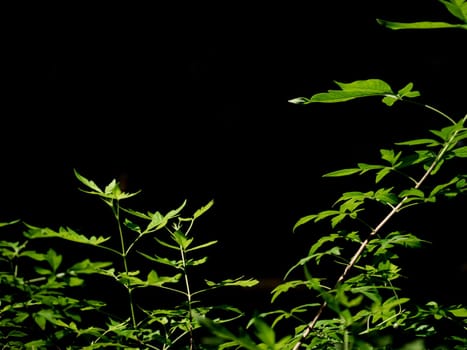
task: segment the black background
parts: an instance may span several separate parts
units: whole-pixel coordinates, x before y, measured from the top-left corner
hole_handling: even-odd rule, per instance
[[[282,278],[284,272],[306,252],[315,232],[292,234],[292,227],[300,217],[328,208],[342,191],[359,190],[360,180],[328,180],[320,177],[325,172],[377,159],[379,148],[390,148],[394,142],[426,135],[426,130],[443,126],[444,121],[432,113],[410,105],[385,106],[377,99],[334,105],[296,106],[287,100],[335,88],[334,80],[345,82],[371,78],[382,78],[397,90],[411,81],[422,94],[420,101],[434,105],[458,120],[465,112],[465,30],[391,31],[376,24],[376,18],[400,21],[436,20],[455,21],[437,1],[389,1],[322,2],[242,5],[237,2],[217,4],[133,4],[117,3],[57,6],[17,7],[7,11],[3,49],[2,155],[0,217],[3,221],[19,218],[32,224],[56,227],[64,224],[103,236],[100,216],[109,214],[101,203],[79,192],[73,169],[103,186],[115,178],[124,181],[129,191],[143,189],[139,200],[132,201],[137,209],[169,211],[188,199],[187,213],[214,199],[216,205],[199,220],[197,235],[219,240],[219,248],[212,252],[215,269],[232,277]],[[405,224],[414,224],[421,232],[414,232],[434,242],[428,249],[409,258],[415,288],[422,294],[456,300],[465,296],[465,200],[447,206],[443,213],[436,206],[406,220]]]

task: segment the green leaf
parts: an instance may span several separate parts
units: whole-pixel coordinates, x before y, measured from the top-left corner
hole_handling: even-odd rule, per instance
[[[44,238],[51,238],[55,237],[79,243],[97,246],[105,242],[111,238],[109,237],[97,237],[93,236],[89,238],[76,232],[69,228],[60,227],[58,232],[48,228],[41,228],[26,224],[28,231],[24,232],[24,236],[31,239]]]
[[[46,258],[49,264],[54,272],[57,271],[57,270],[60,265],[62,261],[62,256],[57,254],[53,249],[49,249],[47,253]]]
[[[280,284],[273,289],[271,293],[273,294],[272,298],[272,302],[281,294],[287,292],[291,289],[296,288],[305,284],[305,281],[299,280],[296,280],[292,281],[287,281],[283,283]]]
[[[183,261],[175,260],[171,260],[167,258],[160,257],[156,255],[154,257],[142,252],[138,251],[138,253],[149,260],[160,263],[166,265],[171,266],[177,269],[182,269],[183,265]]]
[[[449,1],[443,0],[439,0],[446,8],[452,15],[464,22],[467,23],[467,2],[463,0],[453,0]]]
[[[45,341],[47,340],[40,339],[36,339],[38,340],[33,340],[26,343],[24,346],[25,349],[42,349],[47,347],[47,345],[50,345]]]
[[[382,100],[383,103],[390,107],[397,101],[397,97],[393,95],[387,95],[389,96],[385,96]]]
[[[52,271],[48,269],[38,266],[34,266],[34,271],[39,274],[42,275],[51,275],[52,273]]]
[[[0,227],[2,227],[12,225],[17,223],[21,221],[18,219],[16,220],[15,220],[8,222],[0,222]]]
[[[361,171],[361,169],[357,168],[349,168],[347,169],[343,169],[327,173],[322,176],[325,177],[336,177],[352,175],[357,173]]]
[[[467,318],[467,308],[462,307],[460,308],[454,309],[450,309],[449,312],[453,314],[456,317],[463,318]]]
[[[431,133],[437,136],[446,142],[449,142],[454,133],[458,133],[462,126],[461,124],[455,124],[457,125],[453,125],[446,127],[445,127],[440,130],[429,130]]]
[[[399,196],[400,198],[409,197],[425,198],[425,195],[423,191],[419,189],[411,188],[412,189],[407,189],[400,192]]]
[[[28,257],[34,260],[38,261],[42,261],[46,260],[46,255],[42,253],[38,253],[35,251],[24,251],[20,253],[20,256]]]
[[[161,240],[156,237],[153,238],[161,245],[171,249],[179,251],[179,246],[173,245],[165,242]]]
[[[420,96],[420,93],[417,91],[412,91],[413,85],[413,83],[408,83],[406,86],[398,91],[398,95],[401,97],[407,97],[411,98]]]
[[[379,96],[394,95],[394,93],[389,85],[385,82],[379,79],[370,79],[366,80],[359,80],[349,83],[335,82],[342,90],[330,90],[326,93],[319,93],[312,96],[310,102],[328,103],[345,102],[357,98],[375,96]]]
[[[138,191],[133,193],[127,193],[122,191],[118,182],[114,179],[105,187],[104,191],[92,181],[87,179],[83,176],[78,173],[75,168],[74,172],[77,179],[83,184],[91,190],[79,189],[83,192],[90,194],[96,195],[107,199],[116,200],[120,200],[132,197],[140,193],[142,191]],[[112,203],[109,200],[108,204]]]
[[[214,202],[212,199],[209,203],[195,211],[194,216],[193,214],[193,219],[196,219],[207,211],[213,206]]]
[[[211,241],[200,245],[194,246],[196,247],[192,247],[188,249],[187,248],[187,252],[190,252],[196,250],[205,248],[213,245],[218,243],[218,241],[216,239],[215,241]]]
[[[136,284],[142,284],[140,285],[145,287],[149,286],[160,287],[167,283],[177,283],[180,279],[182,275],[181,273],[178,274],[174,276],[158,276],[157,272],[153,270],[152,270],[148,273],[147,278],[147,280]]]
[[[312,245],[308,253],[308,255],[312,255],[325,243],[329,242],[333,242],[337,239],[341,237],[340,235],[336,233],[332,233],[332,234],[327,235],[320,238],[317,242]]]
[[[457,157],[462,158],[467,158],[467,146],[464,146],[457,148],[453,150],[452,149],[452,153]]]
[[[84,280],[80,278],[76,277],[70,277],[68,284],[68,285],[72,287],[79,286],[80,286],[84,284]]]
[[[75,274],[92,274],[100,271],[103,269],[112,265],[112,262],[96,262],[90,260],[90,259],[86,259],[82,261],[75,264],[68,269],[68,272]]]
[[[334,228],[342,221],[348,216],[351,216],[347,213],[341,213],[341,214],[334,216],[331,220],[331,227]],[[357,212],[356,210],[355,212]]]
[[[316,215],[315,222],[321,221],[322,220],[331,216],[335,216],[341,214],[341,212],[337,210],[326,210],[322,211],[317,214]]]
[[[178,216],[179,214],[186,205],[187,201],[188,200],[184,200],[181,205],[177,208],[169,211],[164,217],[167,219],[171,219]]]
[[[271,349],[272,350],[276,349],[276,339],[274,330],[263,320],[259,318],[255,317],[254,321],[254,325],[256,329],[256,335],[267,347],[267,349]]]
[[[428,147],[432,147],[439,146],[442,144],[438,141],[433,139],[425,138],[421,138],[423,139],[417,139],[400,142],[394,143],[397,145],[403,145],[412,146],[421,145],[425,145]]]
[[[175,242],[184,250],[186,250],[191,244],[193,240],[193,238],[187,238],[184,233],[179,230],[176,230],[176,231],[172,233],[172,237]]]
[[[133,222],[127,218],[125,218],[124,221],[124,225],[132,231],[136,232],[140,234],[142,234],[141,229],[141,227],[137,224]]]
[[[392,165],[394,165],[397,161],[399,158],[401,154],[401,152],[395,154],[394,150],[390,149],[381,149],[380,151],[381,157],[382,159],[387,161],[388,162]]]
[[[216,282],[210,281],[205,279],[205,283],[210,287],[214,287],[214,286],[218,287],[223,286],[231,286],[248,287],[252,287],[258,284],[260,282],[256,279],[251,278],[246,280],[241,277],[240,277],[236,279],[227,279],[220,282]]]
[[[130,214],[136,217],[143,218],[141,219],[151,220],[154,214],[150,212],[146,213],[143,213],[135,210],[123,208],[121,208],[121,209]]]
[[[376,175],[375,179],[375,183],[379,183],[382,179],[392,171],[392,168],[388,167],[381,169]]]
[[[429,196],[430,197],[434,197],[439,193],[446,189],[448,189],[451,185],[456,184],[460,180],[459,177],[455,177],[446,183],[437,185],[431,192]]]
[[[317,215],[315,214],[310,214],[312,215],[308,215],[299,219],[293,227],[292,231],[295,232],[297,228],[305,224],[306,223],[315,219]]]
[[[206,256],[199,259],[190,259],[186,261],[186,266],[196,266],[204,264],[208,259],[208,257]]]
[[[361,171],[362,174],[370,170],[382,169],[386,167],[383,165],[376,165],[364,163],[358,163],[358,167],[362,170]]]
[[[80,175],[76,169],[74,169],[74,173],[77,179],[83,184],[87,187],[94,191],[98,193],[105,193],[92,181],[87,179],[83,176],[81,174]]]
[[[136,211],[128,210],[128,212],[138,217],[151,220],[146,229],[142,233],[144,234],[151,233],[165,227],[170,220],[178,216],[180,212],[186,204],[186,199],[177,209],[171,210],[166,214],[162,215],[158,210],[154,213],[147,212],[149,213],[147,215]]]
[[[162,228],[165,227],[168,222],[168,219],[163,216],[160,212],[154,212],[156,213],[152,214],[151,221],[143,232],[143,234],[153,232]]]
[[[382,188],[378,190],[377,190],[374,196],[375,200],[376,200],[384,204],[396,205],[399,201],[399,199],[397,195],[391,192],[393,188],[389,188],[387,189]]]
[[[398,22],[385,20],[381,19],[377,19],[377,23],[385,27],[393,30],[412,29],[439,29],[452,28],[467,29],[467,24],[455,24],[444,22],[438,21],[432,22],[434,21],[428,21],[406,22]]]

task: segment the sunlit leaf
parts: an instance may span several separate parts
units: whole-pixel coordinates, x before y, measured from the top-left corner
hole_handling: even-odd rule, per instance
[[[42,261],[46,260],[46,255],[43,253],[39,253],[35,251],[31,251],[27,250],[29,251],[24,251],[20,253],[20,256],[25,256],[37,261]]]
[[[331,227],[335,227],[349,215],[348,213],[341,213],[338,215],[334,216],[331,220]]]
[[[172,237],[175,242],[184,250],[186,250],[191,244],[193,240],[193,238],[190,238],[186,237],[184,233],[179,230],[176,230],[176,231],[172,233]]]
[[[141,234],[141,229],[139,225],[133,222],[127,218],[125,218],[124,223],[124,225],[128,228],[133,231]]]
[[[151,256],[145,253],[138,251],[139,255],[140,254],[149,260],[160,263],[166,265],[174,267],[178,269],[181,269],[183,266],[183,262],[178,260],[173,260],[155,255],[156,256]]]
[[[381,157],[382,159],[387,161],[388,162],[392,165],[397,161],[401,154],[401,152],[397,153],[397,154],[391,149],[381,149],[380,151]]]
[[[343,102],[357,98],[375,96],[395,95],[394,94],[390,86],[385,82],[379,79],[370,79],[366,80],[358,80],[350,83],[346,83],[335,81],[335,82],[342,90],[329,90],[325,93],[319,93],[312,96],[310,102],[328,103]]]
[[[263,320],[259,318],[255,317],[254,321],[254,325],[256,329],[256,336],[266,345],[268,349],[276,349],[276,339],[274,330]]]
[[[411,188],[412,189],[407,189],[400,192],[399,197],[401,198],[406,197],[410,197],[425,198],[425,195],[423,191],[419,189]]]
[[[155,230],[158,230],[164,227],[168,222],[168,218],[164,217],[161,213],[157,211],[158,212],[153,213],[151,217],[151,220],[147,227],[144,231],[143,233],[147,233],[152,232]]]
[[[408,83],[406,86],[398,91],[398,95],[402,97],[407,97],[412,98],[420,96],[420,92],[418,91],[412,91],[413,85],[413,83]]]
[[[218,242],[216,239],[215,241],[211,241],[200,245],[194,246],[196,247],[192,247],[188,249],[187,248],[187,252],[190,252],[196,250],[201,249],[217,244]]]
[[[186,266],[196,266],[201,265],[207,262],[208,258],[207,256],[199,259],[190,259],[186,261]]]
[[[356,168],[350,168],[346,169],[343,169],[327,173],[322,176],[324,177],[335,177],[346,176],[358,173],[362,169]]]
[[[185,200],[184,200],[181,205],[177,208],[169,211],[164,217],[169,220],[179,215],[179,214],[186,205],[187,201]]]
[[[421,138],[423,139],[417,139],[400,142],[397,142],[394,144],[399,145],[415,146],[418,145],[424,145],[428,147],[440,146],[442,144],[438,141],[433,139],[425,138]]]
[[[359,163],[357,164],[360,170],[361,169],[362,174],[370,170],[373,170],[385,168],[385,166],[383,165],[376,165],[364,163]]]
[[[406,22],[402,22],[390,21],[381,19],[377,19],[377,22],[381,25],[385,27],[393,30],[410,29],[439,29],[452,28],[467,29],[467,24],[454,24],[445,22],[437,21],[428,21]]]
[[[312,214],[303,217],[299,219],[293,227],[293,231],[294,231],[299,227],[310,221],[314,220],[317,216],[316,214]]]
[[[63,256],[58,254],[52,249],[50,249],[47,251],[46,258],[53,271],[56,271],[60,265],[62,261]]]
[[[12,225],[17,223],[21,221],[18,219],[19,220],[15,220],[7,222],[0,222],[0,227],[2,227]]]
[[[260,282],[256,279],[251,278],[249,279],[243,279],[243,277],[240,277],[236,279],[227,279],[220,282],[215,282],[205,279],[205,283],[210,287],[214,287],[214,286],[218,287],[223,286],[231,286],[248,287],[252,287],[258,284]]]
[[[112,265],[112,262],[99,262],[91,261],[90,259],[86,259],[82,261],[75,264],[68,269],[68,271],[77,274],[92,274],[98,272],[103,269]]]
[[[287,281],[285,282],[280,284],[274,288],[271,292],[272,295],[271,302],[274,302],[277,298],[279,296],[284,293],[288,292],[289,290],[298,288],[304,286],[308,286],[308,288],[312,282],[316,286],[314,287],[319,287],[320,285],[320,279],[316,278],[312,281],[297,280]]]
[[[374,196],[375,199],[380,202],[384,204],[396,205],[399,201],[399,199],[397,195],[391,192],[392,188],[385,189],[383,188],[378,190],[377,190]]]
[[[78,173],[79,172],[75,169],[74,168],[74,173],[77,179],[83,184],[87,187],[94,191],[98,193],[103,193],[103,191],[92,181],[85,178],[85,177]]]
[[[96,195],[100,197],[105,198],[111,200],[113,199],[118,200],[126,199],[134,196],[140,193],[142,191],[138,191],[133,193],[128,193],[121,191],[120,187],[117,181],[114,179],[106,186],[104,190],[103,190],[92,181],[85,178],[85,177],[78,173],[76,169],[74,171],[76,178],[90,190],[80,189],[83,192]],[[108,204],[112,203],[109,200]]]
[[[53,230],[48,228],[41,228],[30,225],[25,225],[28,227],[28,231],[24,232],[25,237],[32,239],[41,238],[52,238],[54,237],[85,244],[96,246],[101,244],[105,242],[111,238],[109,237],[97,237],[93,236],[89,237],[89,238],[76,232],[70,228],[60,227],[58,231]]]
[[[296,104],[306,104],[310,102],[308,98],[303,97],[299,97],[297,98],[296,98],[288,100],[289,103]]]
[[[34,266],[34,271],[39,274],[42,275],[51,275],[52,273],[52,271],[48,269],[38,266]]]
[[[447,9],[452,15],[464,22],[467,23],[467,2],[464,0],[453,0],[449,1],[445,0],[439,0]]]
[[[177,250],[179,250],[179,246],[174,245],[161,240],[159,238],[155,237],[154,238],[157,242],[163,246],[164,246],[171,249],[179,251]]]
[[[316,214],[315,223],[331,216],[335,216],[340,214],[342,213],[338,210],[325,210],[320,212]]]
[[[454,316],[462,318],[467,318],[467,308],[462,307],[460,308],[455,309],[451,309],[448,311],[454,315]]]
[[[341,237],[339,234],[333,233],[322,237],[316,242],[312,245],[308,253],[308,255],[312,255],[316,252],[317,252],[320,247],[325,243],[329,242],[333,242],[337,239]]]
[[[454,184],[455,184],[460,180],[459,177],[454,177],[454,178],[447,182],[443,184],[440,184],[436,186],[433,189],[430,194],[429,197],[433,197],[437,195],[439,193],[448,188]]]
[[[467,158],[467,146],[462,146],[464,147],[455,148],[457,149],[452,150],[452,153],[457,157],[463,158]]]
[[[147,280],[143,283],[145,287],[146,286],[162,286],[167,283],[177,283],[181,277],[183,275],[179,274],[178,274],[174,276],[158,276],[158,275],[155,270],[151,270],[148,274],[147,276]]]
[[[196,211],[193,216],[193,219],[196,219],[207,211],[213,206],[214,202],[212,199],[209,203],[204,206],[200,208],[197,210]]]
[[[381,169],[376,175],[375,179],[375,183],[378,183],[392,171],[393,170],[389,167],[388,167]]]
[[[393,106],[398,99],[397,96],[391,95],[386,95],[388,96],[384,96],[382,100],[383,103],[390,107]]]

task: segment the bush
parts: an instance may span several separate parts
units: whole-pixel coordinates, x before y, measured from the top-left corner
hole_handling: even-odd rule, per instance
[[[232,348],[259,349],[467,349],[467,307],[461,304],[445,305],[433,300],[422,303],[414,302],[401,285],[402,271],[399,258],[409,249],[419,249],[429,242],[414,233],[392,225],[398,215],[432,204],[456,200],[467,191],[467,174],[462,172],[466,157],[467,115],[455,119],[432,106],[416,102],[420,94],[411,82],[395,91],[386,81],[372,78],[348,83],[336,82],[337,88],[316,94],[309,98],[300,97],[289,101],[297,104],[336,103],[365,98],[380,98],[388,108],[397,103],[413,103],[443,118],[446,123],[442,128],[429,130],[426,137],[396,142],[393,147],[379,150],[380,163],[361,162],[352,167],[326,173],[323,177],[370,176],[364,189],[343,192],[330,208],[300,218],[293,227],[294,231],[305,230],[308,224],[330,231],[311,242],[307,254],[288,270],[282,282],[272,290],[271,306],[280,299],[286,307],[248,315],[230,303],[212,304],[212,295],[225,288],[249,288],[259,283],[256,279],[240,277],[212,281],[197,270],[207,263],[206,250],[215,246],[217,241],[199,241],[194,232],[194,223],[214,205],[213,200],[187,216],[186,201],[167,213],[135,210],[122,204],[140,193],[125,193],[115,179],[103,187],[74,170],[83,192],[100,200],[108,207],[115,223],[115,236],[88,236],[68,227],[38,227],[18,220],[2,223],[9,231],[3,232],[0,244],[0,344],[3,349],[97,349],[106,347],[132,349],[224,349]],[[448,11],[463,23],[426,22],[402,23],[377,19],[378,23],[392,29],[467,28],[467,2],[460,0],[442,1]],[[16,239],[17,230],[21,230],[23,239]],[[335,279],[329,271],[338,271]]]

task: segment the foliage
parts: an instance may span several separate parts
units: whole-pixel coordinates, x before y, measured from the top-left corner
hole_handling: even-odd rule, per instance
[[[254,314],[238,331],[230,331],[231,321],[243,320],[244,313],[233,305],[213,305],[208,302],[210,294],[225,287],[252,287],[258,283],[256,279],[230,278],[219,282],[197,278],[195,272],[208,262],[208,256],[200,253],[216,246],[217,240],[198,242],[192,231],[196,221],[212,208],[214,202],[210,201],[190,215],[185,215],[186,201],[168,212],[136,210],[121,204],[140,193],[125,193],[115,179],[103,188],[75,170],[75,176],[85,194],[99,199],[110,209],[115,225],[115,235],[88,235],[68,227],[50,228],[23,223],[21,240],[14,235],[22,221],[16,220],[0,224],[3,228],[0,244],[0,344],[3,349],[88,349],[111,348],[140,349],[245,349],[253,350],[322,349],[404,350],[445,349],[467,349],[467,307],[463,305],[443,305],[433,300],[421,305],[414,303],[401,286],[402,270],[399,257],[407,249],[421,249],[428,242],[414,233],[392,228],[390,224],[400,213],[413,208],[456,199],[467,191],[467,175],[456,166],[447,170],[445,164],[464,164],[467,157],[467,115],[460,118],[452,117],[432,106],[415,102],[420,95],[411,82],[396,90],[383,80],[371,78],[347,83],[336,81],[337,88],[316,94],[309,98],[300,97],[289,101],[296,104],[335,103],[378,97],[388,107],[401,103],[413,103],[445,119],[446,125],[440,129],[428,130],[426,137],[398,142],[392,147],[379,150],[380,161],[375,163],[359,162],[354,167],[336,170],[323,175],[326,179],[353,176],[370,176],[366,184],[372,187],[342,193],[330,208],[299,218],[293,228],[294,232],[302,231],[310,224],[321,225],[331,231],[311,241],[307,254],[290,267],[281,283],[271,291],[271,304],[288,297],[286,307]],[[404,23],[378,19],[378,23],[390,29],[467,28],[467,2],[461,0],[440,1],[460,23],[428,22]],[[75,261],[70,260],[64,242],[75,248],[81,258]],[[342,271],[333,278],[326,272],[330,266]],[[86,291],[97,283],[101,292],[91,295]],[[84,247],[89,248],[99,259],[90,259]],[[303,304],[296,295],[305,292],[307,297]]]
[[[299,291],[309,291],[309,297],[302,305],[289,301],[290,308],[268,311],[254,316],[245,329],[254,328],[251,332],[242,331],[238,336],[225,327],[206,320],[202,322],[225,342],[221,348],[270,349],[363,349],[367,350],[386,349],[467,349],[467,309],[465,305],[444,306],[432,300],[421,306],[414,303],[398,284],[403,274],[397,259],[405,248],[420,248],[427,242],[413,233],[391,228],[389,224],[400,212],[412,207],[454,199],[467,191],[467,174],[458,171],[458,167],[454,167],[454,173],[442,171],[447,162],[465,162],[467,151],[465,144],[467,115],[459,119],[453,118],[432,106],[413,101],[421,95],[410,82],[396,91],[385,80],[369,79],[347,83],[335,81],[338,88],[315,94],[310,98],[300,97],[288,101],[296,104],[329,103],[347,102],[355,99],[379,97],[388,108],[399,102],[416,104],[433,112],[445,119],[448,125],[438,130],[430,130],[426,137],[394,143],[394,147],[380,150],[381,162],[374,164],[362,162],[351,168],[340,169],[323,175],[327,178],[338,178],[348,176],[370,176],[371,189],[345,192],[335,201],[331,208],[299,218],[293,228],[294,232],[309,222],[320,225],[326,221],[331,232],[312,242],[307,254],[288,270],[282,283],[272,291],[271,303],[288,296],[295,301]],[[460,0],[440,1],[462,23],[426,22],[404,23],[377,19],[378,23],[390,29],[467,28],[467,2]],[[332,264],[343,269],[334,282],[325,271]],[[379,221],[372,223],[379,216]]]
[[[195,336],[200,329],[198,317],[212,317],[219,323],[231,321],[243,315],[241,310],[230,305],[211,305],[202,301],[201,295],[223,287],[251,287],[258,283],[255,279],[236,278],[215,282],[206,279],[203,285],[190,279],[192,269],[207,263],[207,257],[199,253],[218,242],[212,241],[197,244],[191,232],[195,221],[212,207],[213,200],[187,217],[180,215],[187,202],[164,214],[160,212],[143,212],[123,207],[121,201],[135,196],[139,193],[125,193],[114,179],[104,189],[75,171],[76,177],[84,187],[81,191],[99,198],[110,208],[116,223],[117,236],[87,236],[67,227],[61,227],[57,230],[46,227],[35,227],[27,223],[23,241],[5,240],[0,241],[1,264],[0,283],[2,288],[0,316],[0,343],[3,349],[31,349],[42,348],[95,349],[109,347],[132,349],[209,349],[211,345],[202,343],[201,336]],[[63,257],[52,248],[43,253],[29,248],[35,241],[56,238],[102,250],[111,258],[107,261],[93,261],[88,258],[68,266],[63,266]],[[94,300],[79,297],[92,282],[90,275],[105,281],[105,291],[125,291],[123,300],[117,300],[118,312],[108,304],[110,298],[109,293],[103,293],[102,299]],[[138,298],[137,290],[153,288],[167,292],[156,306],[147,304],[146,298]],[[143,273],[142,269],[148,266],[147,261],[154,266]],[[27,268],[32,259],[34,263],[32,271]],[[19,223],[15,221],[2,226],[9,226]],[[120,244],[110,244],[116,238]],[[128,313],[122,312],[128,305]],[[136,258],[141,257],[145,263]],[[165,270],[171,273],[164,275]]]

